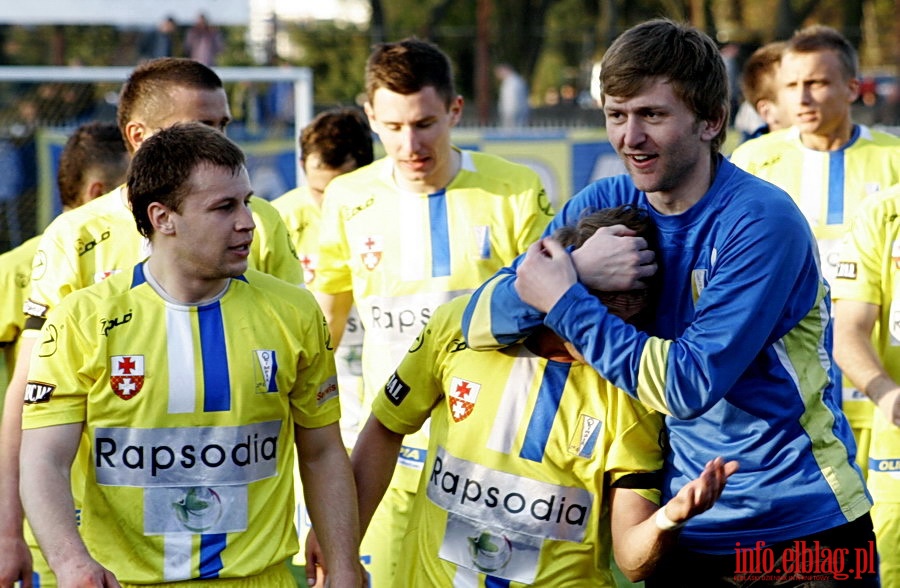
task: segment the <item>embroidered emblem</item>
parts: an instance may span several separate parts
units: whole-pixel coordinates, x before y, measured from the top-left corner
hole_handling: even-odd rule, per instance
[[[460,422],[469,416],[474,408],[475,404],[481,385],[476,383],[456,377],[452,377],[449,401],[452,416],[455,422]]]
[[[111,364],[110,371],[110,384],[113,391],[116,395],[124,400],[129,400],[138,394],[141,390],[144,383],[145,372],[144,371],[144,356],[140,355],[134,355],[132,356],[112,356],[110,359]]]
[[[374,270],[379,263],[382,257],[383,249],[382,238],[379,236],[367,236],[362,244],[360,254],[363,265],[370,271]]]

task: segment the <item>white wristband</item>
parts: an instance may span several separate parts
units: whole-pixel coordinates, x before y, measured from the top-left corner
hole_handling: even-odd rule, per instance
[[[682,528],[685,524],[686,521],[678,522],[677,523],[668,518],[665,511],[665,505],[657,511],[654,521],[657,528],[663,531],[673,531]]]

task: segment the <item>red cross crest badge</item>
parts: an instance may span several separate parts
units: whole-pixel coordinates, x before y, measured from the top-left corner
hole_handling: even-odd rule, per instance
[[[476,383],[456,377],[452,377],[449,398],[451,414],[455,422],[460,422],[469,416],[474,408],[475,404],[481,385]]]
[[[304,283],[308,285],[315,279],[317,263],[317,257],[309,254],[302,254],[300,257],[300,262],[303,274]]]
[[[142,388],[144,381],[144,356],[140,355],[131,355],[127,356],[113,356],[110,358],[111,366],[110,384],[113,391],[116,395],[124,400],[129,400],[138,394]]]
[[[363,241],[361,245],[360,254],[363,265],[369,270],[374,270],[381,260],[383,249],[382,239],[381,236],[368,236]]]

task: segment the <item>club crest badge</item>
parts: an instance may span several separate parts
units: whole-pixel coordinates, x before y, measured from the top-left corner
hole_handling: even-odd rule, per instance
[[[300,262],[303,274],[304,283],[308,285],[315,279],[317,263],[317,257],[309,254],[304,254],[300,256]]]
[[[144,369],[144,356],[140,355],[130,355],[126,356],[112,356],[110,359],[110,384],[113,391],[117,396],[124,400],[129,400],[138,394],[143,387],[145,374]]]
[[[473,411],[480,388],[480,384],[476,383],[456,377],[452,377],[449,398],[451,414],[455,422],[460,422],[469,416]]]
[[[368,270],[372,271],[379,264],[382,257],[383,249],[383,245],[381,236],[367,236],[361,244],[360,252],[360,256],[363,264]]]

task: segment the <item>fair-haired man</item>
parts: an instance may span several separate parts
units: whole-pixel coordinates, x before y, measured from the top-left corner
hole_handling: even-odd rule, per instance
[[[588,289],[601,289],[592,274],[604,268],[592,256],[598,248],[589,241],[571,255],[553,239],[544,239],[477,291],[463,318],[468,345],[481,349],[513,342],[543,324],[570,342],[603,377],[646,405],[665,414],[671,449],[664,467],[663,500],[670,498],[717,456],[740,458],[741,465],[712,509],[689,520],[647,586],[727,586],[760,578],[736,578],[736,550],[749,545],[769,549],[778,571],[779,586],[830,587],[837,579],[807,577],[792,565],[788,548],[795,540],[855,553],[872,547],[871,501],[853,457],[854,444],[831,377],[829,295],[816,259],[816,245],[800,211],[785,192],[737,168],[719,154],[728,115],[728,82],[724,63],[713,39],[693,27],[661,19],[639,24],[618,37],[604,57],[600,76],[609,138],[629,174],[596,181],[570,200],[548,228],[548,234],[586,209],[628,204],[649,209],[658,227],[662,291],[653,321],[644,333],[615,316]],[[877,576],[866,570],[859,585],[877,586]]]
[[[900,138],[853,122],[851,106],[859,94],[858,56],[850,42],[836,30],[822,25],[813,25],[797,31],[786,43],[778,70],[778,104],[791,128],[767,135],[740,145],[731,156],[731,161],[740,167],[784,189],[798,205],[810,224],[818,244],[823,274],[831,285],[837,277],[837,263],[840,244],[849,227],[850,219],[865,198],[900,181]],[[842,407],[851,424],[858,447],[858,462],[865,475],[871,429],[872,407],[867,397],[845,378],[842,387]]]
[[[49,315],[29,373],[22,448],[22,500],[41,547],[62,586],[126,586],[203,579],[210,586],[293,587],[295,582],[284,561],[298,549],[292,522],[294,446],[311,511],[336,586],[362,585],[357,555],[358,527],[350,462],[340,441],[338,391],[327,326],[310,293],[247,266],[255,224],[249,207],[252,192],[242,151],[220,132],[195,122],[163,129],[146,140],[129,167],[127,190],[138,231],[152,243],[152,255],[129,270],[70,295]],[[93,457],[84,482],[80,531],[72,515],[73,496],[68,473],[79,446]]]

